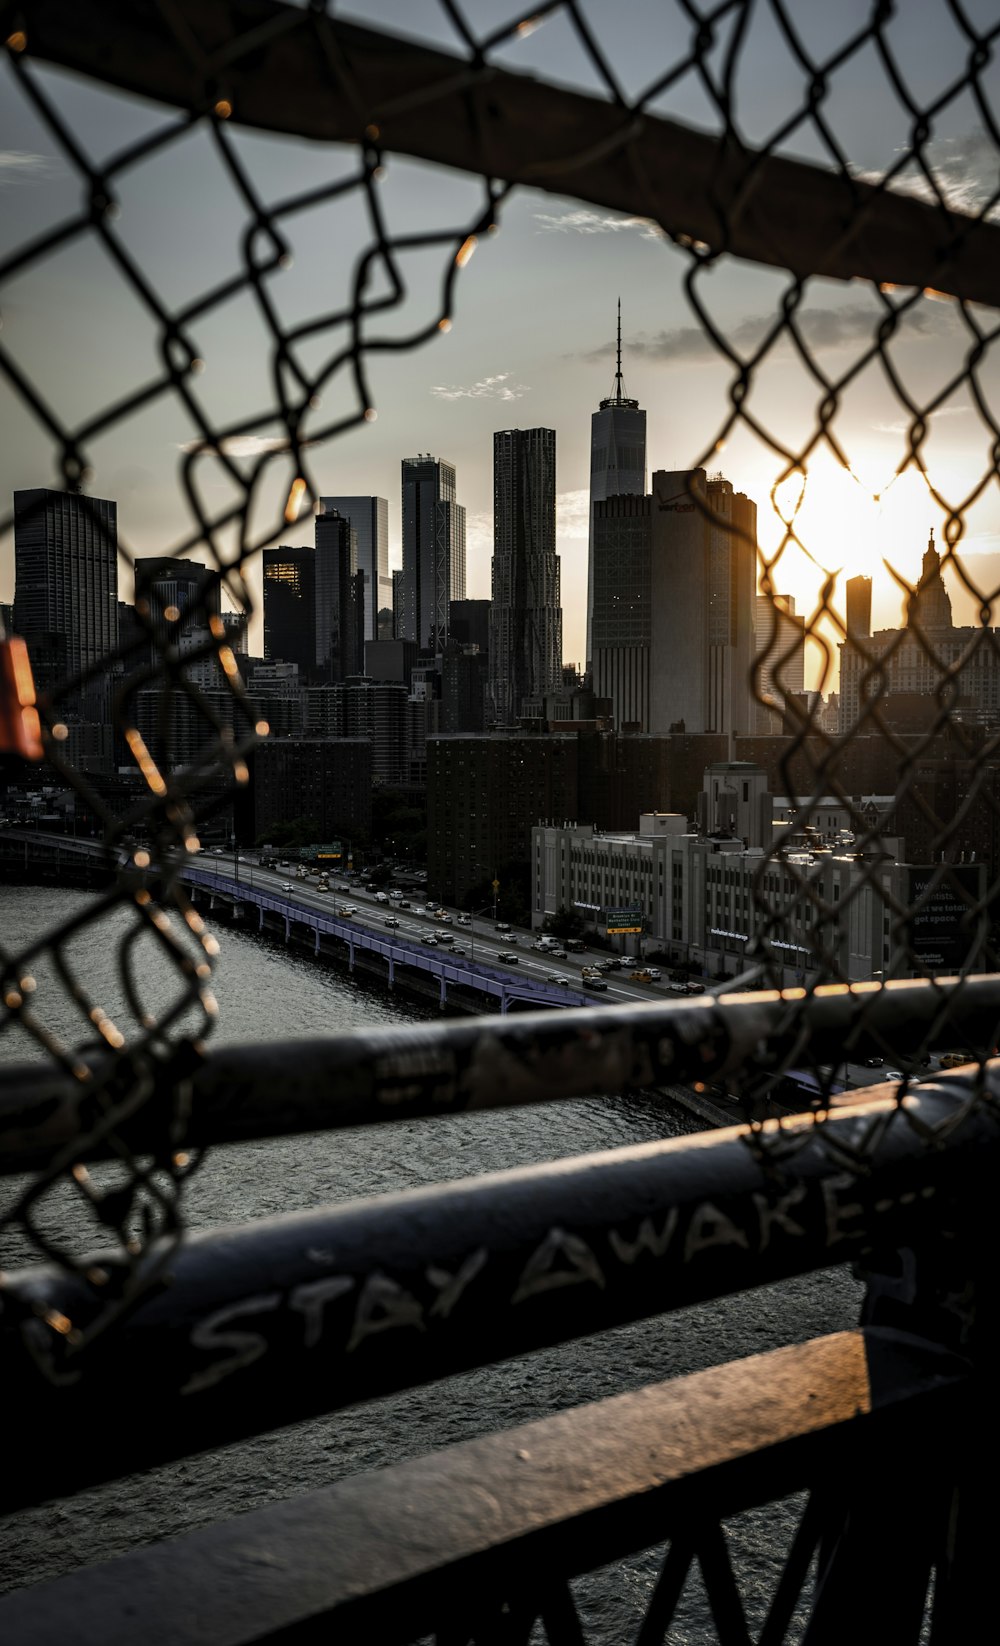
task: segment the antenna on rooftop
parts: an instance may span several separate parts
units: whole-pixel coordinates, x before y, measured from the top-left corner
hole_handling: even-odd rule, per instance
[[[617,367],[615,377],[615,388],[614,397],[615,403],[620,404],[625,400],[624,388],[622,374],[621,316],[621,302],[619,297],[617,303]]]
[[[638,401],[629,399],[626,394],[623,380],[622,367],[621,302],[619,296],[617,304],[617,332],[616,369],[613,394],[601,401],[599,406],[602,410],[617,406],[626,407],[633,409],[638,409]]]

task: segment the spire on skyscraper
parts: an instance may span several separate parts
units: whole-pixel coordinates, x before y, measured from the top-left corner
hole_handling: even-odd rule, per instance
[[[638,401],[627,397],[624,390],[622,367],[621,322],[621,302],[619,296],[617,306],[617,365],[614,382],[614,393],[600,402],[601,409],[617,406],[633,408],[638,408]]]
[[[934,532],[931,526],[929,541],[923,559],[920,579],[908,602],[907,619],[908,626],[918,626],[922,628],[953,628],[953,618],[950,598],[944,586],[941,571],[941,558],[934,540]]]

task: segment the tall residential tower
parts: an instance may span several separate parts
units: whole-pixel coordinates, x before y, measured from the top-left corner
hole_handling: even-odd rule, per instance
[[[449,602],[465,597],[466,559],[465,508],[456,501],[456,477],[454,465],[428,455],[402,461],[403,629],[396,637],[416,641],[421,650],[439,652],[447,641]]]
[[[556,551],[555,508],[556,438],[553,429],[505,430],[494,433],[494,543],[490,653],[490,692],[494,724],[513,725],[521,715],[525,699],[538,699],[561,685],[562,651],[562,621],[559,560]]]
[[[699,468],[693,471],[656,471],[652,480],[650,702],[650,731],[660,736],[676,729],[691,734],[713,733],[746,735],[756,728],[756,706],[752,690],[752,671],[757,653],[756,620],[756,505],[721,475],[709,477]]]
[[[378,638],[377,617],[379,610],[392,607],[392,583],[389,570],[388,519],[388,503],[385,498],[368,496],[333,496],[320,498],[320,509],[332,508],[349,521],[355,533],[357,554],[357,568],[364,576],[364,602],[363,635],[365,641]]]
[[[39,488],[14,492],[14,533],[15,567],[14,626],[30,645],[37,683],[42,690],[94,668],[118,646],[117,503],[74,493]],[[100,718],[107,682],[94,680],[84,691],[79,707],[89,718]]]

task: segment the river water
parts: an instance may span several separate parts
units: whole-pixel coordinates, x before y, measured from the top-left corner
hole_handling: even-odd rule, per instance
[[[860,1289],[847,1272],[835,1269],[476,1371],[87,1492],[68,1500],[0,1520],[0,1592],[50,1578],[148,1543],[461,1440],[731,1359],[855,1325]],[[580,1100],[547,1108],[463,1116],[220,1149],[211,1153],[189,1186],[187,1223],[202,1228],[678,1134],[695,1128],[657,1099]],[[221,1010],[214,1043],[328,1034],[362,1026],[425,1020],[433,1013],[251,937],[226,931],[213,987]],[[614,1646],[634,1635],[663,1553],[650,1551],[582,1579],[575,1587],[588,1641]],[[749,1613],[759,1618],[774,1587],[795,1525],[792,1508],[778,1504],[744,1516],[729,1526],[732,1553]],[[97,906],[90,893],[0,886],[0,945],[15,950],[60,921]],[[68,953],[94,996],[124,1029],[127,1012],[114,961],[128,918],[118,909],[83,928]],[[699,1583],[692,1579],[668,1641],[686,1646],[717,1639]],[[32,962],[39,1016],[62,1035],[78,1035],[51,965]],[[170,995],[153,950],[143,975],[154,1010]],[[0,1040],[0,1059],[7,1062],[39,1054],[21,1030]],[[0,1249],[0,1267],[17,1267],[28,1255],[16,1236]],[[155,1422],[155,1413],[143,1414],[141,1389],[126,1392],[130,1418]]]

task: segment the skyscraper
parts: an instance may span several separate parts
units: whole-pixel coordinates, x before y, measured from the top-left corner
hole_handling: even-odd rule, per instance
[[[758,693],[773,706],[769,709],[756,703],[756,731],[762,736],[781,730],[780,714],[789,698],[801,697],[805,689],[805,618],[795,612],[795,597],[758,594],[756,598],[756,648],[758,659],[756,685]]]
[[[182,646],[196,644],[205,638],[211,616],[221,616],[220,579],[218,573],[201,563],[175,556],[152,556],[137,560],[134,569],[136,602],[146,601],[155,638],[163,645],[178,634],[171,626],[181,620],[179,638]]]
[[[50,690],[57,682],[94,668],[118,645],[117,504],[113,501],[40,488],[14,492],[15,556],[14,628],[29,643],[39,689]],[[86,689],[78,707],[88,717],[101,718],[106,711],[93,697],[105,689],[96,681]]]
[[[316,667],[316,556],[313,547],[281,546],[263,550],[264,653],[267,660],[297,663],[303,678],[311,677]]]
[[[680,727],[687,733],[748,734],[757,720],[750,676],[756,655],[756,505],[720,475],[708,478],[703,469],[692,471],[657,471],[652,478],[651,693],[650,731],[660,735]]]
[[[592,415],[586,654],[588,667],[593,657],[594,566],[594,508],[596,503],[616,495],[644,495],[646,482],[646,414],[637,401],[625,396],[621,360],[621,305],[618,301],[617,362],[613,393],[600,402],[599,410]]]
[[[934,541],[932,528],[922,563],[921,576],[916,589],[909,599],[907,607],[907,626],[924,630],[950,630],[954,627],[951,601],[943,582],[941,572],[941,558]]]
[[[555,501],[556,439],[554,430],[542,429],[497,431],[494,436],[494,543],[490,653],[490,690],[494,724],[513,725],[522,711],[523,700],[557,690],[562,678],[562,621],[559,560],[555,549]]]
[[[846,581],[846,627],[848,637],[867,638],[871,636],[872,579],[866,576],[858,575]]]
[[[593,617],[592,652],[593,688],[596,697],[611,699],[614,728],[649,731],[652,544],[652,500],[649,496],[622,495],[596,502],[593,512],[593,566],[591,582]]]
[[[448,608],[451,600],[465,598],[466,560],[465,508],[456,501],[456,479],[454,465],[428,455],[402,461],[403,632],[396,637],[415,640],[423,651],[439,651],[448,638]]]
[[[315,652],[316,678],[330,682],[338,682],[362,673],[364,664],[363,616],[364,612],[364,580],[357,564],[356,536],[350,521],[337,510],[329,499],[321,499],[315,520],[315,600]]]
[[[321,511],[330,506],[350,522],[356,536],[357,568],[364,576],[364,600],[363,637],[365,641],[377,638],[377,614],[380,609],[392,607],[392,585],[388,561],[388,504],[386,498],[363,496],[334,496],[320,498]]]

